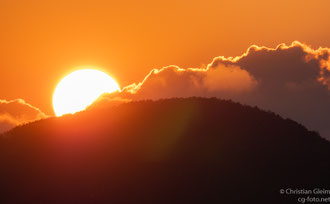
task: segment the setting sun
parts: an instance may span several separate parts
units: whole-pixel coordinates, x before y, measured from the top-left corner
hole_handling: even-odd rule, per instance
[[[103,72],[97,70],[91,69],[83,69],[81,70],[75,71],[63,78],[57,86],[53,95],[53,106],[56,116],[61,116],[65,114],[71,113],[72,114],[85,109],[85,108],[93,103],[98,97],[104,93],[109,93],[121,90],[115,80],[108,75]]]

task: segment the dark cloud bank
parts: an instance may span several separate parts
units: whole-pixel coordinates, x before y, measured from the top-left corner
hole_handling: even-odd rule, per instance
[[[289,45],[281,44],[274,48],[261,47],[254,45],[249,48],[246,53],[240,56],[227,58],[222,56],[214,58],[212,62],[205,67],[197,68],[188,68],[184,69],[176,66],[170,66],[159,69],[153,69],[145,78],[142,82],[124,87],[121,93],[111,94],[101,98],[113,101],[117,99],[131,100],[152,99],[179,97],[199,96],[204,97],[216,97],[229,99],[275,112],[285,117],[289,117],[301,123],[311,129],[319,131],[322,136],[330,139],[330,62],[329,58],[330,52],[330,48],[324,48],[314,49],[305,44],[296,41]]]
[[[215,97],[229,99],[275,112],[285,117],[291,118],[301,123],[310,129],[319,131],[322,136],[330,139],[330,48],[324,48],[314,49],[305,44],[296,41],[289,45],[281,44],[274,48],[270,48],[253,45],[243,55],[236,57],[217,57],[207,66],[199,68],[183,68],[173,65],[158,69],[153,69],[139,84],[132,84],[123,88],[121,92],[102,96],[92,107],[109,102],[117,104],[124,101],[196,96],[205,97]],[[0,100],[0,133],[20,124],[47,117],[43,112],[20,99],[11,101]]]

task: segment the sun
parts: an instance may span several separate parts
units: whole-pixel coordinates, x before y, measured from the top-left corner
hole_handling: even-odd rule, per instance
[[[72,114],[84,110],[88,106],[92,104],[98,97],[105,93],[111,93],[116,91],[120,91],[119,85],[117,84],[115,80],[105,73],[101,71],[93,69],[82,69],[73,72],[62,79],[57,86],[53,95],[53,105],[54,111],[56,116],[60,116],[71,113]]]

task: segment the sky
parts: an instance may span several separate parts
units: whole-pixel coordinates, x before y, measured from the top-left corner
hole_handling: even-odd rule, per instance
[[[24,104],[32,108],[33,115],[39,118],[45,115],[53,115],[52,96],[56,86],[63,77],[81,67],[96,67],[112,76],[122,88],[134,83],[142,82],[152,69],[159,69],[171,65],[183,68],[206,68],[217,56],[232,57],[241,56],[253,45],[275,48],[283,42],[289,47],[294,40],[303,44],[291,46],[302,48],[295,53],[300,56],[311,56],[311,51],[303,50],[307,48],[316,50],[321,46],[330,48],[330,25],[328,8],[330,8],[330,1],[325,0],[307,1],[296,0],[286,1],[279,0],[273,1],[240,0],[235,1],[205,0],[170,0],[162,1],[142,0],[138,1],[74,0],[43,1],[39,0],[0,0],[0,7],[0,99],[7,105],[9,101],[20,106]],[[259,76],[259,72],[253,72],[253,65],[264,67],[268,66],[261,63],[256,63],[249,58],[245,64],[233,62],[230,70],[238,74],[233,75],[224,71],[211,75],[202,83],[210,85],[217,81],[227,81],[221,86],[244,92],[258,86],[265,75]],[[297,118],[297,113],[288,114],[289,106],[283,108],[272,106],[268,101],[253,101],[226,93],[227,95],[210,94],[207,96],[233,97],[244,102],[249,102]],[[219,77],[227,75],[238,77],[234,80],[245,82],[244,87]],[[282,58],[277,58],[273,64],[278,64]],[[291,68],[290,60],[284,67]],[[289,80],[291,88],[297,85]],[[322,95],[322,99],[326,101],[328,96]],[[309,67],[311,61],[304,61]],[[315,68],[322,70],[322,66],[315,66]],[[195,90],[189,95],[195,95]],[[298,115],[298,120],[303,117]],[[269,92],[275,89],[269,88]],[[315,75],[314,79],[320,77]],[[273,87],[274,83],[268,86]],[[289,59],[284,57],[284,61]]]
[[[290,43],[296,39],[311,45],[316,48],[320,46],[330,46],[330,39],[328,35],[330,27],[329,14],[330,1],[325,0],[309,1],[262,1],[174,0],[158,1],[144,0],[140,1],[66,0],[47,1],[37,0],[1,0],[0,5],[0,68],[0,97],[9,100],[21,98],[38,107],[49,115],[53,113],[51,103],[53,91],[61,78],[81,66],[93,66],[105,71],[117,80],[120,85],[124,86],[141,80],[151,69],[171,65],[177,65],[181,67],[198,67],[204,64],[208,64],[214,57],[223,55],[227,57],[241,55],[252,44],[273,47],[281,43]]]

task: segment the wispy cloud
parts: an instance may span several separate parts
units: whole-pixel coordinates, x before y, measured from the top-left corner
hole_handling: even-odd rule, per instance
[[[41,119],[47,117],[47,115],[45,114],[39,109],[26,102],[22,99],[9,100],[9,101],[0,99],[0,133],[1,133],[10,129],[18,125]]]

